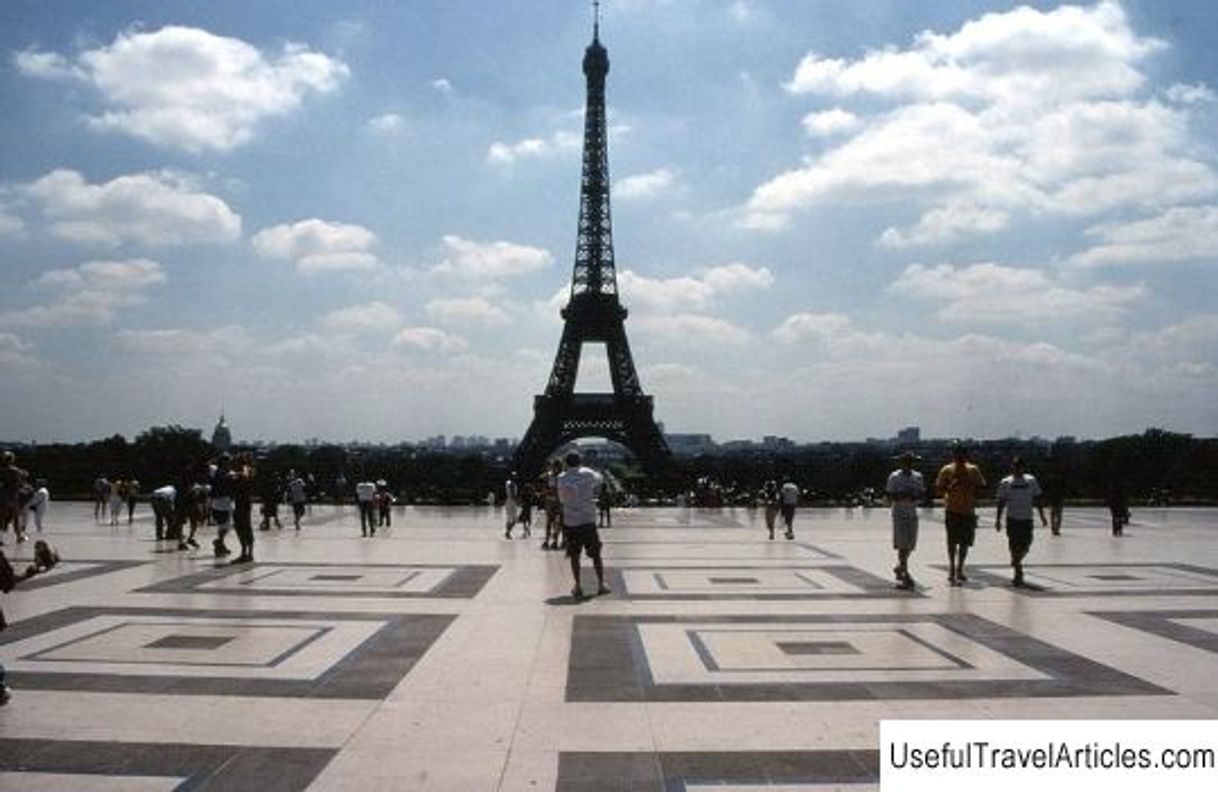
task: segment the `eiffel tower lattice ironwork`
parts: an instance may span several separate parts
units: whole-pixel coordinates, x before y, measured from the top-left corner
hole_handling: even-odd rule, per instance
[[[606,134],[605,80],[609,70],[608,52],[599,40],[599,24],[594,25],[593,40],[584,53],[583,66],[587,87],[581,192],[576,252],[569,302],[561,313],[566,323],[545,393],[535,397],[533,421],[516,451],[515,464],[519,475],[531,477],[539,472],[547,456],[564,443],[580,437],[604,437],[628,447],[650,472],[659,469],[669,458],[670,452],[653,416],[653,399],[642,391],[623,325],[628,313],[619,300],[616,281],[610,207],[610,189]],[[585,343],[604,343],[614,392],[577,394],[575,388],[582,348]]]

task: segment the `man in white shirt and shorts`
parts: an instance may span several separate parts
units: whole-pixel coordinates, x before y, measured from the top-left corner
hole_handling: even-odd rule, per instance
[[[598,581],[597,595],[609,594],[610,590],[605,584],[601,553],[602,545],[597,529],[597,498],[603,485],[603,478],[599,473],[582,465],[580,453],[572,451],[565,456],[566,470],[557,477],[556,486],[559,501],[561,505],[566,549],[574,580],[572,595],[577,600],[584,598],[580,573],[580,554],[582,549],[591,558]]]
[[[916,546],[918,535],[918,504],[926,493],[922,475],[911,467],[918,458],[911,451],[905,451],[899,456],[900,468],[889,475],[886,485],[886,491],[891,501],[893,548],[897,551],[898,562],[893,571],[899,588],[913,589],[915,584],[908,570],[908,558]]]
[[[1019,588],[1025,586],[1022,563],[1030,548],[1033,536],[1033,506],[1039,513],[1040,521],[1043,528],[1047,522],[1041,498],[1041,488],[1034,477],[1025,473],[1023,460],[1016,456],[1012,461],[1011,474],[1000,481],[997,491],[996,531],[1003,531],[1003,519],[1004,510],[1007,516],[1006,526],[1012,567],[1014,571],[1012,585]]]

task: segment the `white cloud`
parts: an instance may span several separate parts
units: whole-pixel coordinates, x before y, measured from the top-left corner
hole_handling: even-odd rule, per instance
[[[434,267],[433,271],[442,274],[452,274],[475,279],[494,279],[517,276],[545,268],[552,263],[553,257],[547,250],[505,241],[479,242],[449,234],[441,238],[447,254],[442,262]]]
[[[651,198],[672,188],[676,182],[676,173],[672,170],[665,167],[649,172],[626,177],[618,181],[613,187],[613,194],[620,199],[627,200]]]
[[[0,313],[0,327],[57,327],[110,324],[122,309],[143,305],[147,300],[146,290],[166,282],[167,278],[161,264],[147,259],[133,259],[121,261],[91,261],[72,269],[51,270],[43,273],[35,284],[56,292],[50,303]]]
[[[0,208],[0,237],[9,236],[19,236],[23,234],[25,230],[25,224],[22,219]]]
[[[29,364],[33,360],[30,355],[31,345],[13,333],[5,332],[0,332],[0,363],[7,365]]]
[[[102,184],[90,184],[76,171],[59,169],[24,187],[24,192],[38,204],[54,235],[76,243],[113,247],[126,243],[161,246],[230,241],[241,236],[241,218],[220,198],[201,191],[185,176],[164,171],[124,175]]]
[[[852,321],[844,315],[832,313],[826,314],[817,314],[804,312],[791,315],[772,331],[772,336],[783,343],[794,344],[808,341],[826,343],[853,331]]]
[[[94,129],[120,131],[160,145],[196,152],[207,150],[228,151],[251,140],[263,119],[290,114],[310,95],[333,92],[350,72],[344,63],[295,43],[285,44],[281,52],[270,57],[241,39],[218,36],[199,28],[169,26],[150,32],[135,30],[120,33],[110,45],[83,52],[71,59],[58,54],[27,51],[16,55],[17,68],[31,77],[78,79],[97,89],[108,109],[88,119]]]
[[[1077,320],[1081,317],[1096,320],[1109,320],[1146,298],[1146,289],[1142,285],[1120,286],[1102,284],[1081,288],[1074,288],[1055,282],[1040,270],[1012,268],[991,263],[981,263],[958,268],[947,264],[931,266],[917,264],[907,267],[889,288],[895,294],[946,302],[937,315],[946,320],[970,322],[1037,323],[1053,320]]]
[[[582,136],[576,133],[563,130],[559,130],[547,138],[528,138],[514,143],[494,142],[488,147],[487,158],[488,162],[503,165],[511,165],[521,160],[532,159],[541,159],[567,152],[578,150],[582,143]]]
[[[1205,84],[1200,82],[1195,84],[1174,84],[1167,89],[1166,96],[1170,101],[1185,104],[1207,103],[1215,100],[1215,92]]]
[[[373,117],[366,123],[371,131],[381,134],[394,134],[399,132],[404,128],[405,122],[405,118],[401,115],[397,113],[387,113]]]
[[[395,336],[394,345],[400,348],[412,348],[426,351],[449,352],[457,352],[467,348],[468,344],[463,338],[433,327],[408,327],[403,329]]]
[[[967,201],[953,201],[943,206],[929,210],[911,229],[903,230],[892,227],[885,230],[878,241],[882,246],[896,248],[946,241],[970,234],[999,231],[1006,227],[1010,216],[1004,211],[982,207]]]
[[[637,325],[648,333],[672,343],[690,344],[706,350],[712,350],[718,345],[738,346],[747,343],[751,336],[747,330],[731,322],[718,317],[702,314],[678,313],[676,314],[647,314],[636,317]]]
[[[375,269],[379,264],[378,258],[369,250],[377,243],[376,235],[360,225],[329,222],[315,217],[290,224],[283,224],[266,228],[254,235],[251,242],[258,254],[266,258],[292,260],[298,270],[306,275],[337,271]]]
[[[466,298],[434,299],[427,303],[425,310],[428,316],[434,320],[446,324],[467,324],[474,323],[492,326],[503,325],[510,321],[508,314],[502,309],[479,297]]]
[[[374,301],[367,304],[351,306],[329,312],[323,318],[323,324],[329,329],[337,331],[361,333],[393,330],[400,326],[402,319],[397,310],[381,301]]]
[[[1129,222],[1104,224],[1087,229],[1087,235],[1100,239],[1100,244],[1070,257],[1071,264],[1087,267],[1097,266],[1151,264],[1210,259],[1218,261],[1218,205],[1173,208],[1156,217]]]
[[[1063,6],[1047,13],[1026,7],[986,15],[947,35],[924,31],[907,49],[879,49],[853,60],[805,56],[787,87],[795,95],[815,93],[837,97],[865,96],[894,106],[859,120],[856,129],[845,141],[756,187],[737,222],[748,229],[779,230],[788,227],[793,213],[823,203],[845,199],[882,201],[909,200],[930,204],[914,229],[887,229],[881,243],[894,246],[934,243],[1005,227],[1015,214],[1085,216],[1120,208],[1164,207],[1218,193],[1218,179],[1191,134],[1187,104],[1165,105],[1143,95],[1147,80],[1139,64],[1164,44],[1136,34],[1118,3],[1103,2],[1091,7]]]
[[[650,278],[626,269],[617,275],[623,302],[633,309],[656,313],[685,313],[706,308],[718,297],[746,291],[770,289],[774,282],[773,274],[765,267],[753,267],[738,261],[709,268],[694,275],[669,278]],[[560,296],[565,299],[566,291]]]
[[[858,116],[841,108],[834,108],[830,110],[808,113],[801,122],[809,136],[816,137],[826,137],[850,131],[856,128],[860,122]]]
[[[431,81],[432,88],[441,93],[446,94],[451,94],[454,90],[450,81],[445,78],[438,78]]]

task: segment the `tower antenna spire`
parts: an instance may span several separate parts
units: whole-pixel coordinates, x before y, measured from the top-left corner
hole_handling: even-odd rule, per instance
[[[594,41],[599,41],[599,30],[600,8],[600,0],[593,0],[594,22]]]

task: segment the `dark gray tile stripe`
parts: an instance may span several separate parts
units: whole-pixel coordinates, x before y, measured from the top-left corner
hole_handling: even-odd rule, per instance
[[[968,613],[929,615],[850,615],[685,617],[681,616],[575,616],[565,697],[567,701],[813,701],[909,699],[944,699],[1142,695],[1170,695],[1169,691],[1102,664]],[[701,684],[657,684],[652,677],[636,626],[649,623],[709,624],[724,623],[792,625],[801,624],[935,623],[1050,676],[1045,680],[971,680],[856,682]]]
[[[415,599],[425,598],[466,599],[475,597],[499,569],[497,565],[387,564],[331,564],[327,563],[277,562],[233,567],[226,566],[208,569],[192,574],[163,581],[137,589],[136,593],[163,593],[178,594],[187,593],[229,595],[249,597],[273,596],[298,597]],[[259,567],[304,567],[322,570],[333,569],[337,573],[347,570],[369,569],[374,570],[407,568],[455,568],[455,572],[429,592],[405,592],[342,590],[301,591],[297,589],[277,589],[270,586],[253,590],[234,580],[231,586],[211,586],[205,589],[199,588]]]
[[[617,792],[621,790],[667,792],[683,792],[688,784],[750,784],[754,785],[847,784],[877,783],[879,778],[879,753],[874,750],[825,750],[819,751],[727,752],[668,752],[646,753],[608,752],[560,752],[556,789],[560,792]]]
[[[117,571],[136,567],[151,563],[150,561],[127,561],[80,559],[66,559],[71,563],[92,564],[97,566],[49,575],[43,574],[22,582],[18,584],[17,591],[26,591],[55,586]],[[18,574],[22,574],[31,561],[27,559],[17,559],[9,558],[10,562]]]
[[[101,775],[113,777],[144,775],[186,777],[179,790],[231,790],[235,792],[292,792],[305,789],[333,757],[336,749],[270,748],[229,746],[101,742],[97,741],[68,741],[6,738],[0,742],[0,771]]]
[[[1025,596],[1053,598],[1078,597],[1102,597],[1211,596],[1218,595],[1218,570],[1188,564],[1174,563],[1099,563],[1025,564],[1025,572],[1032,576],[1039,570],[1079,568],[1122,570],[1132,570],[1149,568],[1172,569],[1213,578],[1213,585],[1209,587],[1200,582],[1194,587],[1147,589],[1136,588],[1094,591],[1079,589],[1055,589],[1050,587],[1024,588],[1014,588],[1009,586],[1011,578],[1009,565],[970,565],[965,570],[972,580],[990,585],[1006,587]],[[947,570],[946,566],[937,564],[936,569]]]
[[[22,621],[0,634],[0,645],[6,645],[100,615],[162,616],[299,621],[370,620],[386,622],[384,626],[315,680],[276,680],[215,677],[201,678],[82,673],[9,671],[10,684],[17,688],[106,692],[285,697],[343,698],[381,700],[393,689],[455,618],[451,615],[413,614],[310,613],[294,612],[72,607]]]
[[[1202,610],[1127,611],[1117,612],[1087,612],[1091,615],[1127,627],[1163,637],[1213,653],[1218,654],[1218,634],[1176,623],[1172,619],[1209,619],[1218,618],[1218,610],[1207,609]]]

